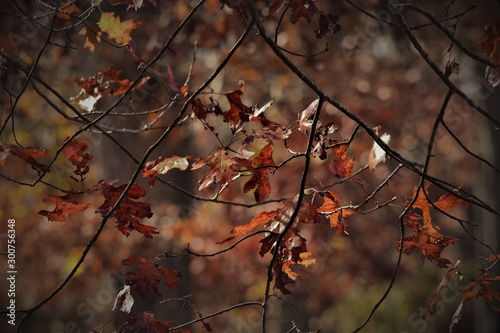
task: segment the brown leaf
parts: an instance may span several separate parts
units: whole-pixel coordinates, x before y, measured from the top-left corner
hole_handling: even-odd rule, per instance
[[[183,157],[173,156],[168,158],[161,157],[157,160],[148,162],[143,170],[144,171],[142,177],[145,178],[150,177],[149,184],[151,186],[153,186],[157,175],[160,174],[164,175],[174,168],[182,170],[186,170],[189,165],[187,158]]]
[[[253,167],[256,169],[251,178],[244,186],[244,193],[245,193],[256,188],[254,194],[256,202],[260,202],[268,197],[271,192],[271,186],[269,182],[269,173],[268,169],[274,168],[275,164],[272,157],[273,152],[272,147],[272,142],[269,142],[261,151],[257,157],[253,161]]]
[[[487,55],[489,60],[498,66],[494,68],[487,66],[486,70],[485,77],[492,86],[495,87],[500,83],[500,19],[496,20],[491,22],[486,26],[484,30],[486,36],[482,41],[476,42],[481,52]]]
[[[9,155],[11,155],[23,160],[31,166],[33,170],[37,171],[38,175],[47,170],[45,169],[48,167],[44,164],[39,163],[36,159],[39,157],[43,157],[47,155],[47,151],[45,149],[28,147],[21,148],[17,146],[9,144],[0,144],[0,167],[6,166],[6,160]]]
[[[335,160],[333,158],[329,167],[331,172],[337,177],[342,178],[349,178],[352,176],[354,165],[354,158],[347,157],[346,146],[340,145],[341,146],[336,146],[332,148],[332,150],[335,156]]]
[[[253,108],[245,105],[243,103],[241,100],[241,96],[244,90],[244,83],[240,83],[240,89],[226,93],[224,94],[228,100],[230,105],[230,109],[224,113],[224,121],[229,123],[229,125],[233,134],[237,132],[242,128],[244,124],[250,121],[250,118],[253,113]]]
[[[200,191],[212,184],[219,186],[221,191],[235,179],[241,176],[244,171],[249,171],[255,174],[256,172],[252,165],[252,163],[247,159],[236,157],[229,157],[225,149],[220,148],[212,155],[197,159],[192,165],[191,170],[196,170],[206,165],[210,167],[209,171],[199,182],[199,189]]]
[[[129,236],[132,231],[135,230],[143,234],[148,238],[152,238],[154,234],[158,234],[156,227],[144,225],[139,222],[140,219],[153,217],[150,204],[142,202],[136,200],[144,197],[146,193],[144,189],[137,184],[133,184],[126,196],[122,201],[119,207],[114,211],[113,216],[116,220],[116,228],[126,236]],[[113,185],[102,180],[99,183],[100,190],[105,199],[102,205],[98,208],[98,212],[104,216],[110,211],[124,191],[128,184],[123,184],[118,187],[113,186]]]
[[[161,295],[158,289],[159,283],[162,282],[168,287],[174,289],[178,288],[178,283],[177,278],[181,277],[181,274],[175,270],[170,270],[160,266],[157,264],[156,260],[133,256],[130,257],[122,261],[123,265],[139,265],[138,270],[127,272],[124,277],[127,283],[134,287],[137,292],[142,296],[145,297],[150,290],[161,296]]]
[[[44,216],[45,216],[51,221],[62,222],[66,222],[69,213],[77,212],[86,210],[90,205],[89,203],[82,204],[77,202],[77,201],[81,195],[80,193],[68,193],[67,195],[61,196],[50,195],[43,199],[44,202],[54,204],[56,205],[52,211],[42,210],[37,213]]]

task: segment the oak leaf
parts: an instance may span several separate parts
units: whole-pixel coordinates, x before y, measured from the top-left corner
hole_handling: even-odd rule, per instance
[[[48,170],[46,165],[38,162],[36,159],[47,155],[47,150],[40,148],[24,147],[22,148],[14,145],[8,144],[0,144],[0,167],[6,166],[6,160],[9,155],[14,156],[18,158],[23,160],[31,166],[33,170],[37,171],[38,175]]]
[[[195,170],[207,165],[211,168],[208,172],[199,182],[199,189],[200,191],[212,184],[216,185],[220,188],[219,193],[224,189],[235,179],[241,176],[245,171],[249,171],[255,174],[256,172],[251,162],[247,159],[236,157],[229,157],[226,150],[222,148],[218,148],[213,155],[212,155],[197,159],[192,165],[191,170]]]
[[[148,162],[143,170],[144,171],[142,177],[145,178],[150,177],[149,184],[152,187],[155,183],[156,176],[160,174],[164,175],[174,168],[182,170],[187,170],[189,163],[186,157],[179,157],[174,155],[174,156],[167,158],[161,157],[157,160]]]
[[[328,32],[334,34],[340,31],[342,27],[337,23],[340,18],[336,15],[328,13],[325,13],[319,9],[316,5],[314,0],[292,0],[290,3],[291,13],[290,20],[292,24],[295,24],[302,18],[306,19],[308,23],[311,23],[313,17],[315,14],[318,18],[318,27],[315,31],[317,38],[321,38],[325,36]],[[279,4],[274,5],[277,7]]]
[[[162,296],[158,289],[160,281],[166,286],[173,289],[179,288],[177,278],[181,277],[181,275],[178,271],[159,266],[156,260],[152,259],[147,259],[135,256],[131,256],[128,258],[123,260],[122,263],[127,266],[134,265],[140,266],[137,270],[128,272],[124,276],[126,283],[134,287],[137,292],[142,296],[145,297],[149,291],[153,291],[160,296]]]
[[[65,222],[67,218],[69,213],[77,212],[86,210],[90,205],[89,203],[78,203],[77,201],[82,194],[78,193],[68,193],[63,196],[49,195],[43,199],[44,202],[54,204],[56,205],[52,211],[42,210],[37,213],[44,216],[46,216],[50,221],[61,222]]]
[[[134,183],[112,216],[116,219],[116,226],[119,231],[126,236],[129,236],[134,229],[148,238],[152,238],[154,234],[158,234],[156,227],[144,225],[139,222],[140,219],[153,217],[150,204],[142,202],[136,200],[145,196],[146,192],[142,187]],[[98,210],[103,216],[109,213],[124,191],[128,184],[123,184],[117,187],[114,186],[110,183],[101,180],[98,185],[105,200]]]
[[[93,157],[94,156],[86,152],[87,148],[88,147],[86,143],[73,139],[63,148],[62,153],[66,155],[68,160],[76,169],[72,172],[80,178],[78,179],[73,176],[69,176],[74,180],[78,182],[83,182],[85,178],[83,177],[88,173],[90,169],[89,164]]]
[[[342,208],[340,204],[341,198],[336,194],[330,191],[325,191],[327,192],[320,193],[324,200],[323,204],[317,210],[317,212],[326,215],[329,219],[331,228],[336,228],[339,235],[343,232],[346,232],[347,224],[345,220],[345,217],[355,214],[355,210],[347,209]]]
[[[268,197],[271,192],[271,186],[269,182],[269,168],[274,168],[275,164],[272,157],[273,152],[272,147],[272,143],[270,142],[262,149],[258,156],[254,158],[253,162],[254,172],[251,179],[244,185],[244,193],[245,193],[255,188],[254,194],[256,202],[260,202]]]
[[[330,171],[337,177],[342,178],[349,178],[352,176],[354,165],[354,158],[347,157],[347,153],[346,150],[347,146],[342,145],[336,146],[332,148],[332,150],[335,156],[335,160],[333,158],[329,167]]]

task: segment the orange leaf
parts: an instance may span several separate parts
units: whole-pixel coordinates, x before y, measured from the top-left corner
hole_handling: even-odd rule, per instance
[[[346,152],[344,145],[340,145],[332,148],[336,158],[331,160],[330,168],[331,172],[337,177],[342,178],[348,178],[352,176],[354,164],[354,158],[348,158]]]
[[[274,218],[280,211],[281,213],[281,209],[279,209],[269,212],[262,212],[260,213],[256,216],[247,224],[238,226],[234,228],[231,232],[233,235],[238,236],[236,235],[241,235],[249,231],[250,231],[259,225],[267,222]]]

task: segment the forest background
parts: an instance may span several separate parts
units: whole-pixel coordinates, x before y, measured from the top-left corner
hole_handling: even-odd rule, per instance
[[[498,275],[499,231],[499,122],[500,4],[496,1],[338,1],[284,0],[252,1],[241,0],[163,1],[111,0],[43,1],[11,0],[0,3],[1,200],[0,207],[2,263],[1,326],[4,332],[312,332],[495,332],[500,328]],[[10,324],[8,304],[15,300],[15,325]],[[13,288],[8,267],[14,262],[16,274]]]

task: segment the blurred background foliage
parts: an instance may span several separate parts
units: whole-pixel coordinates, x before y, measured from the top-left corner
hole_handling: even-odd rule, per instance
[[[301,54],[320,54],[312,57],[289,56],[318,86],[371,126],[391,135],[391,145],[411,160],[423,162],[431,129],[447,90],[412,48],[402,32],[370,18],[343,1],[318,1],[319,8],[339,15],[342,31],[319,41],[314,35],[313,27],[301,20],[296,26],[284,21],[277,37],[280,47]],[[380,204],[397,195],[398,199],[391,205],[370,214],[349,217],[348,234],[337,235],[325,222],[318,226],[303,226],[303,234],[318,263],[298,270],[300,274],[293,289],[294,296],[273,300],[270,325],[276,333],[289,330],[293,319],[303,329],[327,332],[349,332],[363,322],[388,285],[397,256],[393,242],[399,238],[398,216],[419,178],[403,170],[376,197]],[[152,202],[154,215],[147,223],[158,227],[160,234],[150,240],[135,232],[127,238],[108,224],[77,275],[57,297],[34,315],[26,325],[25,332],[84,332],[112,320],[104,329],[109,332],[122,315],[110,312],[116,295],[123,283],[121,261],[133,254],[153,259],[158,253],[180,254],[189,243],[193,251],[205,253],[221,250],[226,245],[217,245],[235,225],[247,223],[260,211],[276,209],[276,204],[249,208],[196,201],[160,183],[150,190],[145,179],[138,182],[147,189],[146,202]],[[41,200],[48,195],[61,193],[46,185],[23,186],[1,179],[0,221],[16,218],[19,309],[31,308],[56,288],[72,269],[101,221],[93,209],[70,215],[66,223],[49,222],[36,212],[51,208]],[[181,323],[194,317],[191,308],[173,298],[186,296],[204,316],[245,300],[259,300],[265,290],[266,257],[260,259],[257,239],[252,239],[217,257],[168,258],[166,265],[181,271],[180,290],[162,290],[169,301],[154,308],[158,317]],[[227,107],[217,93],[235,90],[240,79],[246,81],[243,103],[263,105],[273,97],[275,101],[266,116],[284,125],[292,122],[317,97],[278,60],[260,38],[253,33],[210,87],[222,108]],[[192,91],[207,79],[245,28],[237,14],[216,0],[207,0],[201,9],[175,39],[169,51],[157,62],[163,74],[170,66],[179,84],[184,82],[194,62],[189,86]],[[417,254],[405,256],[394,289],[363,332],[445,332],[460,299],[451,297],[437,316],[422,320],[419,314],[445,273],[429,261],[422,265]],[[89,77],[111,65],[123,72],[121,78],[135,79],[140,71],[140,62],[129,50],[100,42],[93,53],[83,46],[82,25],[55,33],[51,40],[61,46],[50,45],[41,57],[36,73],[68,100],[78,94],[81,88],[72,80],[76,77]],[[59,116],[29,84],[1,137],[3,143],[46,148],[49,155],[39,161],[47,163],[65,139],[83,126]],[[148,2],[137,12],[105,1],[84,20],[90,25],[97,23],[101,12],[113,12],[123,20],[133,19],[142,23],[131,35],[144,60],[149,61],[160,49],[194,5],[195,1],[159,1],[156,8]],[[48,11],[41,1],[5,1],[0,4],[1,49],[28,65],[32,65],[49,32],[11,13],[37,15]],[[414,31],[432,58],[442,69],[450,59],[460,64],[460,74],[451,78],[481,104],[490,96],[482,78],[483,69],[457,50],[437,29],[427,26]],[[468,1],[417,2],[440,19],[468,11],[460,20],[451,20],[456,38],[476,53],[476,42],[483,38],[483,28],[499,9],[495,1],[484,1],[470,12]],[[472,192],[481,187],[479,163],[464,152],[450,136],[440,130],[430,175],[455,182]],[[91,187],[101,179],[127,182],[137,166],[103,135],[87,132],[78,138],[87,142],[94,157],[85,185]],[[175,155],[203,157],[220,143],[200,122],[190,121],[178,128],[152,157]],[[494,143],[480,138],[488,126],[460,100],[453,97],[445,120],[468,148],[481,153]],[[148,111],[167,103],[175,94],[154,78],[147,86],[134,92],[116,109],[121,113]],[[260,330],[260,314],[252,308],[237,310],[208,320],[215,332],[255,332]],[[475,246],[456,222],[435,214],[442,231],[459,239],[456,245],[446,250],[444,256],[453,262],[487,254],[484,249],[471,251]],[[172,120],[168,114],[151,130],[112,135],[139,159]],[[303,164],[292,162],[272,178],[273,198],[292,196],[296,191]],[[331,106],[325,106],[322,123],[334,122],[339,140],[349,139],[356,125]],[[72,169],[62,155],[44,181],[66,189],[80,186],[69,179]],[[36,173],[22,161],[10,157],[1,173],[28,184],[36,179]],[[347,154],[355,159],[355,171],[366,165],[372,141],[360,133],[349,147]],[[373,172],[365,169],[357,176],[365,189],[373,190],[398,164],[390,161]],[[101,123],[137,131],[155,115],[130,116],[110,116]],[[4,61],[0,72],[2,84],[11,91],[19,91],[26,77]],[[193,193],[203,173],[173,171],[166,178]],[[345,182],[332,188],[347,203],[361,201],[367,193],[353,182]],[[317,187],[335,181],[325,162],[316,158],[309,183]],[[252,193],[242,195],[242,182],[237,180],[222,195],[221,200],[252,201]],[[388,12],[378,1],[355,1],[363,9],[390,20]],[[288,143],[293,150],[304,149],[305,135],[294,132]],[[2,126],[13,99],[1,89]],[[150,298],[136,305],[134,310],[150,309],[162,299],[152,294]],[[474,332],[473,316],[467,316],[456,332]],[[97,103],[96,110],[104,110],[117,99],[108,96]],[[409,16],[413,25],[428,24],[427,18],[414,13]],[[274,146],[275,162],[287,154],[285,147]],[[473,217],[473,212],[457,209],[453,213],[466,219]],[[85,199],[97,208],[103,201],[97,197]],[[277,16],[264,22],[273,33]],[[81,10],[90,7],[89,1],[74,1]],[[430,195],[435,200],[443,193],[431,188]],[[200,325],[191,327],[194,332],[202,332]],[[62,28],[76,22],[60,22]],[[50,15],[41,21],[48,25]],[[12,43],[12,33],[19,39]],[[485,196],[487,203],[495,198]]]

